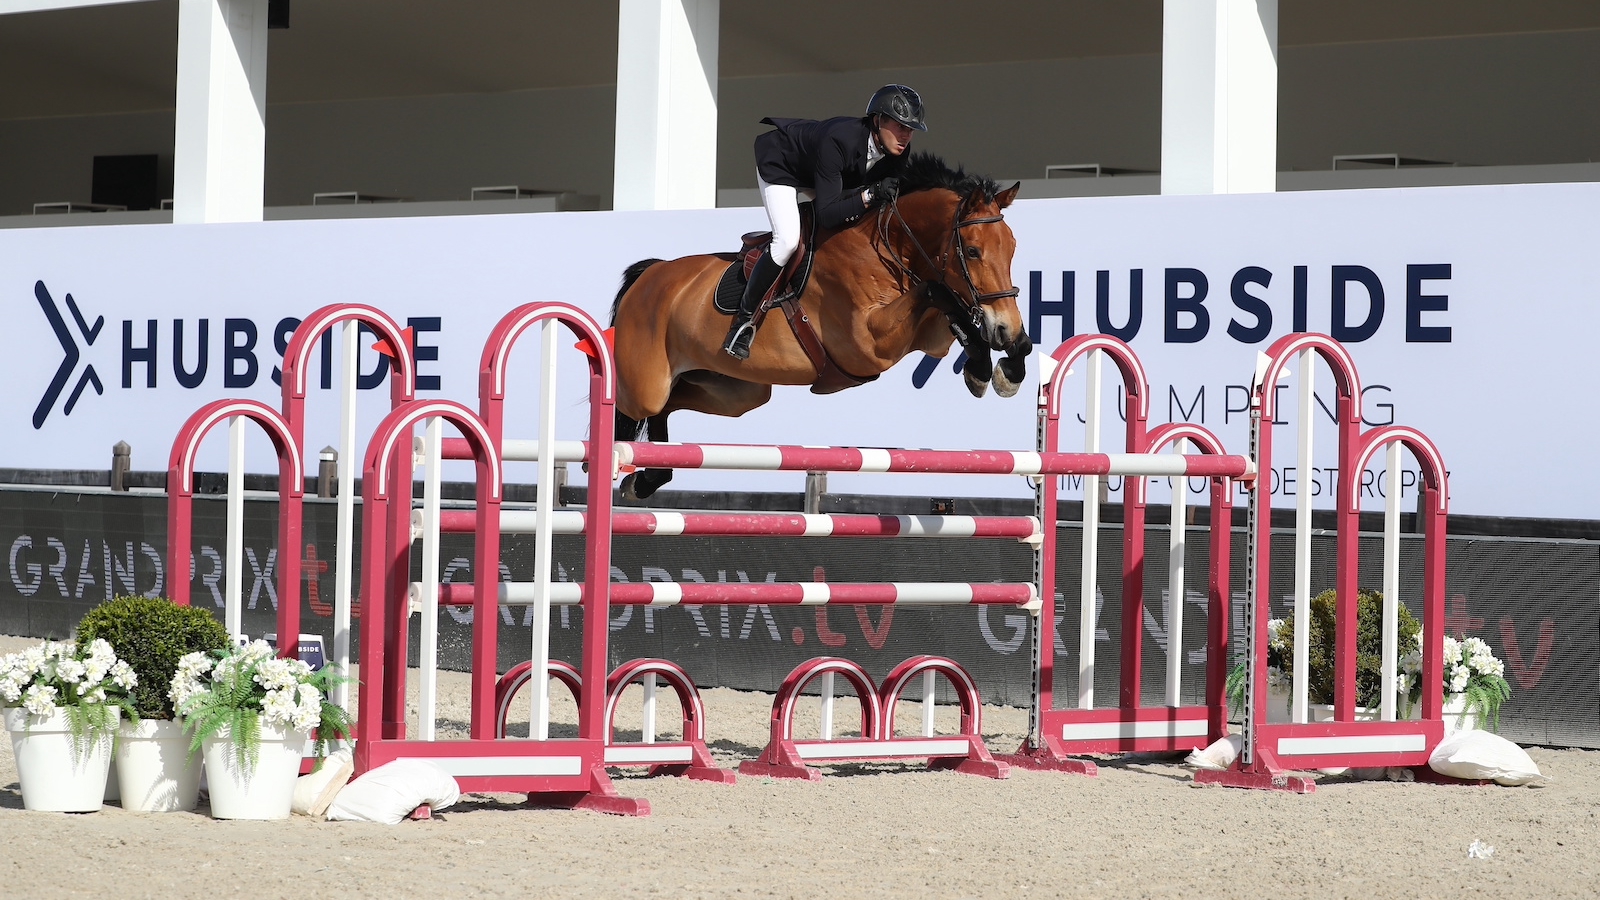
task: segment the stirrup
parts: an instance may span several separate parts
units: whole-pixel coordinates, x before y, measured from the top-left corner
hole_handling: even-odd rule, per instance
[[[746,318],[731,328],[723,347],[724,352],[741,361],[748,359],[750,352],[755,330],[752,318]]]

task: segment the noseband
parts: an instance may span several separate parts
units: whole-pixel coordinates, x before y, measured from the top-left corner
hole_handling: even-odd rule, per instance
[[[967,316],[976,332],[981,332],[982,321],[981,304],[997,300],[1019,296],[1020,288],[1016,287],[1001,291],[979,292],[968,267],[967,248],[962,236],[964,227],[1002,222],[1005,216],[999,215],[962,219],[971,195],[958,204],[949,238],[937,262],[931,258],[903,217],[898,206],[898,197],[891,201],[886,211],[891,212],[921,258],[935,274],[936,280],[926,282],[941,288],[956,300],[959,312]],[[888,217],[880,210],[878,228],[881,244],[898,267],[915,281],[919,280],[911,268],[888,248]],[[965,292],[952,289],[944,275],[949,257],[953,253],[958,261],[962,277],[965,283]]]

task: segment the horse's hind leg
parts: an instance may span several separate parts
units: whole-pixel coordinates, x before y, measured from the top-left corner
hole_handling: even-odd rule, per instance
[[[627,476],[623,481],[621,488],[624,498],[630,500],[643,500],[648,498],[673,478],[672,469],[641,469]],[[664,442],[668,440],[667,412],[662,412],[646,420],[648,439],[653,442]]]
[[[714,415],[739,416],[767,402],[771,397],[772,385],[747,382],[704,370],[695,370],[680,376],[674,386],[665,408],[647,419],[648,439],[662,443],[669,440],[667,418],[674,410],[685,409]],[[672,471],[667,469],[644,469],[630,475],[623,482],[622,489],[625,499],[642,501],[672,479]]]

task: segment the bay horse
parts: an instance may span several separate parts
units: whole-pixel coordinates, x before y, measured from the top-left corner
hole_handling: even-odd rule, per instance
[[[1014,396],[1023,380],[1032,345],[1019,312],[1010,273],[1016,241],[1001,212],[1014,201],[1021,182],[1003,190],[991,179],[950,169],[936,156],[914,153],[903,170],[899,197],[837,230],[816,232],[810,276],[798,302],[831,362],[858,383],[874,378],[915,350],[942,359],[958,340],[969,355],[962,373],[970,393],[982,397],[991,381],[1000,397]],[[756,333],[749,358],[741,363],[721,350],[729,318],[715,309],[711,300],[730,258],[707,254],[670,260],[645,259],[627,268],[611,312],[618,373],[616,440],[668,440],[667,417],[678,409],[735,417],[769,402],[773,385],[814,385],[820,372],[778,310]],[[620,486],[625,499],[642,501],[671,479],[672,470],[648,469],[627,475]],[[996,367],[989,351],[1006,354]]]

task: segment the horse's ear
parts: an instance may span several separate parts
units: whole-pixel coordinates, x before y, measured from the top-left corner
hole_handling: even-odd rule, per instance
[[[1010,206],[1015,199],[1020,189],[1021,185],[1020,180],[1008,188],[997,195],[996,200],[999,207],[1003,209]]]

